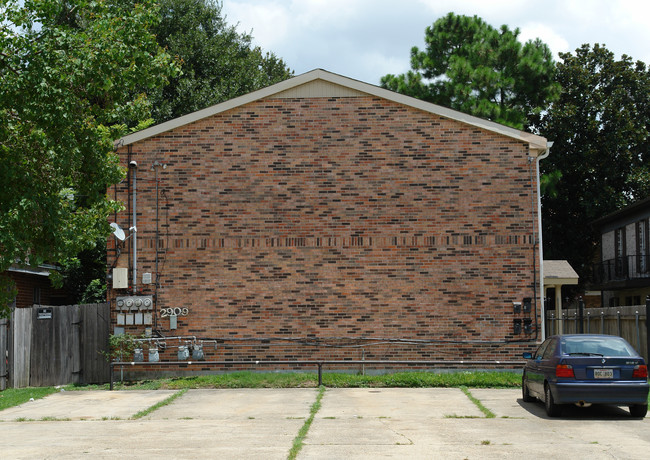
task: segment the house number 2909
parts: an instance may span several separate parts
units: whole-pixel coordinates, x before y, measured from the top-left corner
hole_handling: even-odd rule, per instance
[[[160,310],[161,316],[162,318],[172,316],[187,316],[189,312],[189,309],[185,307],[184,308],[178,307],[174,307],[176,308],[163,308]]]

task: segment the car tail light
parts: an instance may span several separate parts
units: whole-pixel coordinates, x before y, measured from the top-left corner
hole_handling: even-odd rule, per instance
[[[633,372],[633,378],[643,378],[647,379],[648,377],[647,365],[636,365]]]
[[[556,377],[561,378],[573,378],[575,377],[573,369],[571,365],[565,364],[560,364],[556,366]]]

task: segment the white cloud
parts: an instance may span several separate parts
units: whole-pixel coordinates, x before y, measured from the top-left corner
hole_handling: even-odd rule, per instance
[[[252,31],[255,43],[272,52],[274,47],[288,39],[290,35],[294,33],[291,29],[292,23],[289,12],[285,6],[276,2],[262,2],[254,1],[232,1],[224,3],[223,8],[223,12],[226,16],[229,23],[233,25],[238,25],[239,32],[248,33]]]
[[[256,44],[284,59],[289,67],[300,73],[319,67],[374,84],[386,73],[403,73],[409,69],[410,50],[412,46],[424,47],[424,32],[434,21],[450,12],[468,15],[477,15],[496,28],[506,23],[511,29],[520,28],[522,41],[538,37],[548,45],[557,59],[557,52],[572,52],[584,43],[603,43],[617,55],[624,53],[650,64],[650,28],[646,23],[650,13],[650,3],[646,0],[465,0],[405,0],[398,2],[391,0],[224,0],[223,10],[231,24],[239,23],[239,32],[252,32]]]
[[[522,43],[538,38],[548,45],[552,52],[556,60],[559,53],[573,51],[569,43],[566,38],[552,28],[547,25],[539,23],[531,23],[520,27],[520,33],[519,38]]]

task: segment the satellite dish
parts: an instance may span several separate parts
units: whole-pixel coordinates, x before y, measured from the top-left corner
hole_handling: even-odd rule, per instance
[[[124,232],[121,228],[117,223],[111,223],[110,226],[113,230],[113,233],[118,240],[123,241],[125,240],[126,236]]]

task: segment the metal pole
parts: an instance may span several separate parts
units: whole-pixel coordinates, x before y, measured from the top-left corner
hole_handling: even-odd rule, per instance
[[[318,363],[318,385],[319,387],[322,386],[322,363]]]
[[[650,310],[650,296],[646,296],[646,342],[647,350],[646,363],[650,362],[650,314],[649,316]]]

